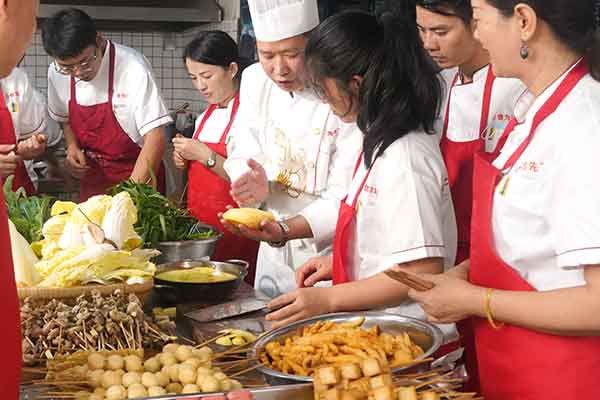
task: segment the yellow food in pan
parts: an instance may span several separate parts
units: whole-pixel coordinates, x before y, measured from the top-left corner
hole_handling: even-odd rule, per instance
[[[234,280],[238,278],[236,275],[229,273],[216,271],[215,269],[208,267],[195,267],[195,268],[176,270],[164,272],[157,275],[157,278],[165,281],[181,283],[219,283]]]
[[[365,319],[361,317],[358,321],[345,323],[337,323],[330,321],[319,321],[312,325],[303,327],[301,334],[286,338],[282,342],[274,341],[268,343],[260,355],[260,360],[270,368],[288,374],[307,376],[312,376],[316,369],[327,365],[340,366],[347,364],[360,364],[367,360],[376,360],[383,366],[393,368],[411,364],[416,358],[424,353],[422,349],[414,343],[406,332],[396,336],[381,331],[377,325],[366,329],[361,327]]]

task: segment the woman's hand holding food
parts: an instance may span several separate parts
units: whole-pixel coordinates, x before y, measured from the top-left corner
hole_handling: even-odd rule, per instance
[[[319,282],[333,279],[332,278],[333,264],[333,260],[332,256],[318,256],[310,259],[296,271],[296,279],[299,288],[312,287]]]
[[[433,289],[426,291],[416,291],[411,289],[408,294],[410,298],[419,303],[427,314],[429,321],[436,323],[453,323],[464,319],[474,315],[485,315],[484,308],[484,302],[486,293],[484,288],[470,284],[466,279],[450,274],[435,275],[427,274],[416,274],[421,278],[436,284]]]
[[[333,309],[330,297],[333,292],[328,288],[321,288],[313,287],[299,289],[282,295],[272,300],[268,305],[269,309],[274,310],[278,310],[270,313],[265,317],[269,321],[276,321],[273,325],[273,329],[288,325],[294,322],[314,316],[326,314],[333,312]]]
[[[185,160],[192,161],[199,161],[204,164],[209,158],[211,154],[210,148],[204,143],[198,140],[186,138],[179,134],[172,140],[174,146],[174,150],[179,156]]]
[[[181,170],[186,169],[188,165],[188,161],[185,159],[183,157],[179,152],[175,151],[173,153],[173,161],[176,168]]]

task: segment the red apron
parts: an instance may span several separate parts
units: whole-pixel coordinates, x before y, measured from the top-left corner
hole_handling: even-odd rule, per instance
[[[452,89],[458,81],[459,73],[457,73],[451,85],[447,105],[441,141],[441,149],[447,169],[455,212],[458,232],[457,254],[455,264],[457,265],[469,258],[470,229],[472,206],[473,164],[473,158],[475,154],[485,149],[485,144],[482,135],[486,128],[489,117],[492,91],[495,78],[491,66],[488,70],[483,97],[479,130],[480,135],[477,139],[465,142],[454,142],[448,138],[449,117],[450,113],[452,96]]]
[[[487,126],[490,111],[491,99],[495,77],[490,65],[487,73],[483,96],[479,130],[479,137],[475,140],[464,142],[454,142],[448,138],[449,117],[451,108],[452,90],[458,81],[460,75],[457,73],[450,88],[447,104],[441,141],[441,148],[448,174],[456,218],[458,240],[457,245],[456,266],[469,258],[473,181],[473,163],[474,155],[485,150],[485,144],[482,135]],[[460,336],[460,340],[465,349],[464,359],[469,377],[464,389],[470,392],[480,392],[474,334],[472,325],[470,320],[464,320],[456,323]]]
[[[0,330],[0,343],[5,344],[0,369],[0,399],[15,400],[19,399],[19,383],[22,363],[21,348],[20,313],[16,285],[13,268],[5,202],[2,191],[0,189],[0,252],[2,256],[0,263],[0,305],[1,303],[0,314],[3,326]]]
[[[188,187],[187,198],[189,211],[199,220],[217,228],[226,235],[218,242],[213,259],[220,261],[239,259],[247,261],[250,265],[246,281],[253,286],[259,242],[239,237],[231,233],[223,227],[217,214],[224,211],[228,205],[235,206],[235,202],[230,195],[230,183],[213,172],[198,161],[191,161],[188,172]],[[227,158],[227,150],[226,143],[230,129],[235,119],[239,106],[239,94],[234,99],[233,106],[229,122],[221,136],[219,143],[212,143],[204,142],[199,138],[207,121],[217,107],[215,104],[210,105],[198,127],[193,138],[205,143],[211,150],[223,157]]]
[[[17,144],[15,131],[10,112],[6,106],[3,90],[0,87],[0,144],[7,145],[15,145]],[[31,181],[24,163],[22,160],[18,165],[14,175],[14,179],[12,189],[14,191],[21,187],[25,189],[28,195],[33,195],[36,191],[34,186]],[[1,179],[2,184],[4,184],[5,179]]]
[[[473,318],[482,393],[486,400],[539,400],[600,399],[600,386],[597,381],[600,376],[600,337],[573,337],[550,335],[507,324],[498,329],[492,328],[485,318]],[[494,191],[503,172],[491,164],[492,155],[481,153],[475,156],[474,191],[470,280],[475,285],[511,291],[534,291],[536,290],[513,269],[502,261],[495,251],[492,228],[492,211]],[[508,161],[503,170],[513,166],[525,150],[539,125],[554,111],[588,71],[587,63],[585,59],[572,69],[554,93],[536,114],[528,137]],[[504,141],[517,124],[514,118],[507,128],[503,138]]]
[[[69,123],[78,140],[80,146],[85,153],[89,169],[80,182],[80,201],[84,201],[95,195],[104,194],[110,187],[130,178],[141,150],[139,146],[133,142],[120,125],[113,111],[113,105],[115,58],[115,49],[114,44],[110,42],[109,51],[109,67],[108,102],[89,106],[78,105],[76,97],[76,80],[71,76],[71,97],[69,103]],[[157,178],[159,191],[164,194],[165,182],[165,175],[164,166],[161,165]]]
[[[336,227],[333,248],[333,268],[332,277],[334,285],[346,283],[352,280],[348,274],[347,268],[352,262],[349,256],[349,251],[354,251],[354,243],[353,238],[356,222],[356,206],[361,193],[371,172],[372,165],[367,172],[356,193],[351,206],[346,203],[347,197],[341,200],[339,212]],[[353,180],[363,158],[363,154],[361,153],[356,164],[353,175]]]

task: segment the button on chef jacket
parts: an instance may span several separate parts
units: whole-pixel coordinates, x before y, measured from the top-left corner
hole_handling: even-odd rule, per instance
[[[315,239],[290,241],[284,248],[273,248],[261,242],[257,265],[256,287],[271,297],[297,288],[294,271],[310,258],[327,249],[332,244],[340,201],[347,193],[353,169],[361,147],[362,135],[355,124],[345,124],[331,113],[329,106],[325,105],[309,88],[294,94],[282,90],[267,76],[259,63],[244,70],[240,92],[240,109],[231,131],[232,151],[225,163],[225,168],[233,182],[247,170],[247,159],[252,158],[264,166],[271,184],[271,194],[263,206],[279,219],[301,214],[310,224]],[[281,185],[274,183],[279,175],[287,175],[291,186],[286,191]]]
[[[440,151],[437,137],[419,132],[412,132],[391,144],[374,164],[362,190],[357,192],[367,173],[366,165],[361,164],[351,185],[346,202],[350,206],[358,194],[356,222],[350,245],[354,248],[351,266],[347,266],[350,280],[358,280],[371,277],[395,265],[426,258],[443,258],[445,270],[453,267],[456,253],[457,234],[455,218],[445,165]],[[403,304],[387,311],[423,319],[426,315],[418,304],[407,299]],[[456,334],[455,328],[452,324],[441,326],[447,341],[454,339]]]
[[[554,112],[537,129],[531,142],[514,166],[498,184],[494,195],[493,206],[493,234],[496,251],[505,263],[514,268],[517,273],[538,291],[547,291],[585,285],[583,265],[600,264],[600,184],[598,184],[600,134],[600,84],[587,74]],[[536,98],[530,92],[516,105],[515,114],[521,123],[510,135],[494,165],[500,169],[528,135],[535,114],[563,80],[567,73]]]
[[[155,128],[173,122],[168,114],[148,61],[143,55],[131,48],[114,43],[115,49],[115,65],[113,107],[113,111],[120,125],[134,143],[143,146],[143,136]],[[51,117],[59,122],[69,122],[68,103],[70,99],[70,76],[64,75],[56,71],[54,65],[50,65],[48,72],[48,105]],[[90,106],[107,102],[108,92],[109,58],[109,43],[102,59],[100,70],[91,82],[87,82],[76,79],[77,104],[84,106]]]
[[[512,116],[518,99],[525,92],[525,87],[521,80],[497,77],[494,81],[488,119],[485,124],[486,128],[485,132],[480,132],[480,126],[481,113],[483,105],[486,80],[490,67],[487,66],[475,72],[472,83],[463,84],[460,80],[451,86],[458,72],[458,68],[447,69],[439,72],[444,84],[445,101],[441,111],[441,116],[438,122],[437,131],[441,136],[448,100],[452,101],[448,123],[447,138],[454,142],[464,142],[476,140],[482,136],[485,140],[485,148],[487,152],[493,151]]]
[[[32,86],[26,73],[23,69],[15,68],[10,75],[0,81],[6,105],[10,113],[15,131],[17,142],[31,137],[33,134],[42,133],[46,135],[48,139],[48,146],[54,146],[59,142],[62,136],[59,127],[53,121],[49,121],[46,104],[44,99],[40,93]],[[25,161],[25,165],[32,181],[35,185],[37,182],[37,174],[33,173],[33,161]]]

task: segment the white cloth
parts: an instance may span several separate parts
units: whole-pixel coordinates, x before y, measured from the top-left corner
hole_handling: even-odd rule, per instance
[[[208,143],[218,143],[230,120],[234,102],[232,99],[225,108],[216,108],[212,113],[205,123],[203,129],[198,138],[200,141]],[[231,130],[226,139],[227,154],[231,154],[233,147],[232,133]],[[200,115],[198,116],[195,122],[195,127],[194,132],[197,132],[199,126],[204,118],[206,111],[205,111]]]
[[[271,193],[264,206],[279,218],[301,215],[309,222],[315,239],[291,241],[281,249],[272,248],[265,243],[261,244],[257,266],[256,286],[268,295],[274,296],[296,288],[295,270],[310,258],[327,249],[332,243],[340,201],[347,192],[351,177],[353,165],[361,147],[362,135],[355,124],[344,124],[309,90],[292,94],[281,90],[266,75],[259,63],[245,69],[240,94],[240,107],[231,131],[233,149],[225,163],[225,168],[233,182],[248,170],[247,161],[251,157],[264,166],[271,184]],[[287,190],[275,181],[284,174],[288,176],[291,187]]]
[[[600,108],[600,84],[588,75],[581,81],[560,105],[537,129],[531,142],[514,166],[499,183],[494,196],[493,221],[494,244],[499,256],[537,290],[546,291],[584,285],[583,265],[600,264],[600,186],[598,182],[600,138],[600,120],[597,113]],[[520,102],[515,114],[522,123],[515,128],[494,164],[501,169],[529,133],[534,115],[555,90],[564,77],[563,76],[536,99],[530,94]]]
[[[445,269],[453,268],[456,253],[457,235],[454,211],[445,167],[436,136],[426,134],[422,132],[412,132],[393,143],[375,163],[361,192],[357,192],[368,170],[362,162],[351,185],[346,203],[350,206],[358,193],[355,230],[351,236],[351,264],[349,270],[351,279],[358,280],[373,276],[395,265],[426,258],[443,257]],[[425,319],[425,314],[421,307],[409,299],[402,304],[386,311],[421,319]],[[448,342],[456,338],[455,325],[440,325]]]
[[[25,71],[19,68],[15,68],[10,75],[0,81],[5,99],[6,105],[11,113],[11,117],[15,130],[16,140],[18,141],[26,139],[37,133],[42,133],[47,136],[47,142],[49,147],[54,146],[61,140],[62,134],[59,126],[49,118],[45,101],[43,97],[31,84]],[[33,161],[25,161],[25,165],[33,184],[37,186],[38,177],[33,168]]]
[[[316,27],[319,23],[318,5],[316,0],[248,0],[248,4],[252,20],[254,30],[257,40],[262,41],[272,42],[286,39],[303,34],[310,31]]]
[[[135,50],[115,43],[115,67],[113,105],[113,111],[121,127],[136,144],[143,147],[143,135],[156,128],[172,122],[161,97],[159,88],[154,78],[150,64],[145,57]],[[76,80],[76,92],[78,105],[87,106],[108,102],[109,54],[110,46],[107,44],[98,73],[91,82]],[[59,122],[68,122],[68,105],[70,98],[70,76],[64,75],[56,71],[54,65],[50,65],[48,71],[48,104],[51,117]]]
[[[490,67],[486,66],[475,73],[473,77],[473,82],[464,84],[459,81],[451,88],[452,83],[459,69],[453,68],[440,72],[446,84],[446,99],[442,111],[440,134],[443,130],[443,126],[450,90],[451,90],[447,137],[454,142],[463,142],[474,141],[480,137],[480,128],[485,88],[488,72]],[[519,79],[496,78],[493,85],[488,119],[485,124],[486,128],[482,135],[485,140],[485,148],[487,152],[492,152],[495,148],[513,114],[514,107],[520,96],[525,92],[526,88]]]

